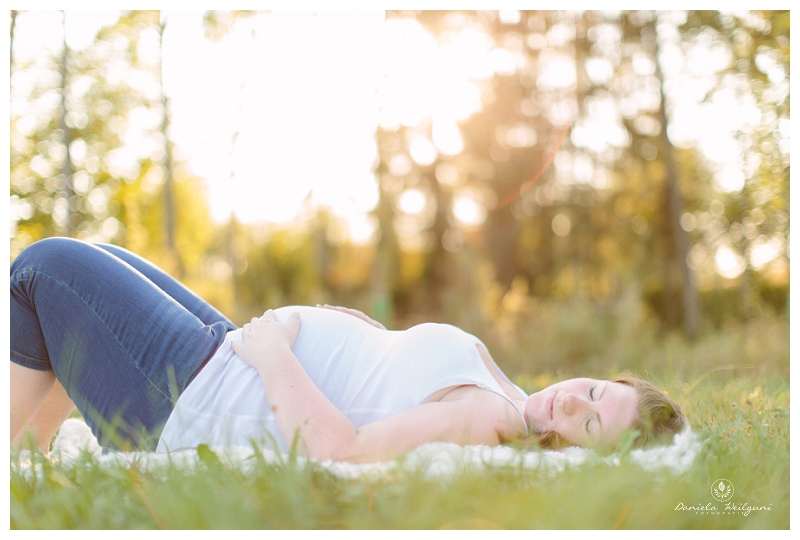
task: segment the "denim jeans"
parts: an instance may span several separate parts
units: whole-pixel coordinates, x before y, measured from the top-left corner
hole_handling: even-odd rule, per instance
[[[236,328],[230,320],[177,281],[147,261],[117,246],[91,244],[68,238],[48,238],[26,248],[11,265],[10,339],[11,361],[35,370],[52,370],[102,445],[117,449],[154,449],[161,431],[178,397],[224,341],[227,332]]]

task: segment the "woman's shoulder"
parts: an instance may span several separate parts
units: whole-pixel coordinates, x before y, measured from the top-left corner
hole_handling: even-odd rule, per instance
[[[524,432],[526,428],[518,410],[509,400],[495,392],[473,385],[461,385],[448,390],[438,401],[445,402],[459,402],[462,407],[467,409],[477,425],[492,426],[501,438],[507,439],[520,432]]]

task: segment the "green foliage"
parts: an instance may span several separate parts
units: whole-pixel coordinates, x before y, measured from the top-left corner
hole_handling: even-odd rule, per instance
[[[237,289],[247,292],[242,304],[251,310],[252,315],[259,314],[268,307],[297,304],[314,304],[322,297],[321,280],[315,258],[316,238],[312,231],[277,230],[270,234],[269,238],[261,242],[255,241],[249,244],[245,257],[247,262],[246,269],[234,279]]]
[[[538,390],[565,378],[584,376],[606,378],[627,370],[639,373],[667,373],[667,378],[690,382],[704,373],[706,369],[735,365],[746,366],[758,373],[774,372],[788,377],[788,355],[789,329],[787,319],[764,310],[759,317],[743,322],[733,317],[724,317],[721,323],[710,318],[704,321],[704,332],[693,343],[675,332],[662,333],[641,302],[631,297],[626,301],[605,306],[576,299],[566,302],[533,302],[523,310],[513,313],[505,310],[478,335],[482,336],[498,364],[510,375],[519,375],[523,381],[536,381],[531,389]],[[724,377],[742,375],[740,371],[733,370],[719,375]]]
[[[147,77],[152,68],[139,62],[135,52],[137,43],[153,12],[133,12],[121,18],[115,26],[103,29],[94,43],[83,51],[66,51],[67,78],[63,81],[58,70],[62,68],[63,58],[53,53],[37,58],[31,65],[15,66],[12,78],[12,87],[16,76],[28,89],[26,93],[12,92],[16,110],[23,114],[12,114],[11,175],[12,205],[23,209],[23,218],[15,221],[16,234],[12,234],[11,251],[12,258],[28,244],[43,237],[65,234],[102,241],[124,238],[125,220],[117,220],[121,201],[115,198],[123,184],[138,181],[158,157],[157,147],[142,155],[143,149],[124,148],[123,139],[132,114],[159,116],[160,96],[152,97],[152,89],[131,83]],[[61,105],[62,86],[66,111]]]

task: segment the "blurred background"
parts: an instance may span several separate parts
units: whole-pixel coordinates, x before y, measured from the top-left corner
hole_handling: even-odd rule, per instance
[[[156,262],[240,324],[271,306],[326,303],[357,307],[396,330],[425,321],[451,322],[481,337],[507,372],[533,387],[546,385],[542,373],[576,373],[628,367],[673,369],[687,350],[698,356],[718,355],[718,366],[750,346],[753,356],[785,353],[788,376],[789,242],[789,11],[528,11],[304,12],[10,11],[10,259],[28,245],[51,235],[118,244]]]

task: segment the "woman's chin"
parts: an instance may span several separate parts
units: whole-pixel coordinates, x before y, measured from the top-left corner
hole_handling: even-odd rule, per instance
[[[544,414],[545,400],[541,391],[530,395],[526,402],[524,414],[528,422],[529,431],[532,433],[542,432],[546,431],[547,419]]]

